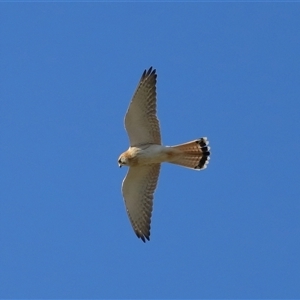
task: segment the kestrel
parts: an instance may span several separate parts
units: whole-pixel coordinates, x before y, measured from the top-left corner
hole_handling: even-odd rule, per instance
[[[209,161],[210,151],[207,138],[200,138],[186,143],[173,146],[163,146],[161,142],[161,136],[159,123],[156,113],[156,70],[151,67],[144,71],[131,101],[125,117],[125,127],[129,137],[130,142],[130,146],[128,150],[121,154],[118,160],[119,167],[128,166],[129,170],[122,184],[122,192],[125,202],[127,212],[134,231],[138,237],[145,241],[150,239],[150,227],[153,204],[153,195],[157,185],[161,163],[168,162],[196,170],[201,170],[206,168]]]

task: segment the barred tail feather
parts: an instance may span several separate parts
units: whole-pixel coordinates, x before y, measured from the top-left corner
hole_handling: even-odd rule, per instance
[[[208,145],[209,143],[206,137],[204,137],[193,141],[178,145],[173,146],[170,148],[174,149],[176,154],[172,158],[169,162],[175,164],[185,167],[198,170],[205,169],[209,163],[210,155],[210,148]]]

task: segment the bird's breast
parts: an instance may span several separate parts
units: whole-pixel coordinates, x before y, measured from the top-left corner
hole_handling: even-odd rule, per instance
[[[161,162],[167,161],[168,155],[167,151],[167,147],[160,145],[149,145],[147,146],[135,147],[131,147],[132,159],[137,162],[138,165],[150,164],[157,163],[163,163]]]

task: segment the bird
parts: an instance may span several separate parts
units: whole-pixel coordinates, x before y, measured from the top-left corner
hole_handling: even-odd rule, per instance
[[[157,77],[156,70],[151,67],[147,70],[144,70],[141,77],[128,108],[124,121],[130,144],[129,149],[121,154],[118,159],[118,163],[119,167],[125,166],[130,167],[122,183],[122,192],[128,216],[136,236],[144,242],[150,241],[150,233],[154,194],[158,181],[160,171],[161,163],[166,162],[177,165],[196,170],[202,170],[206,168],[209,162],[210,156],[210,149],[208,139],[205,137],[199,138],[189,142],[172,146],[166,146],[162,145],[160,127],[159,121],[157,117],[157,99],[156,87]]]

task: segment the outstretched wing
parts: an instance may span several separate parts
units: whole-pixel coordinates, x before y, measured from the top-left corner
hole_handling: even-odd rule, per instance
[[[160,164],[152,164],[148,165],[130,167],[128,172],[123,182],[122,187],[122,191],[125,202],[127,212],[131,223],[136,235],[140,238],[145,242],[145,238],[149,240],[150,238],[150,227],[153,204],[153,194],[156,188],[159,175],[160,168]]]
[[[136,146],[144,144],[161,144],[161,136],[160,131],[159,122],[156,115],[156,80],[157,76],[155,72],[157,71],[151,67],[148,71],[144,71],[141,78],[130,104],[125,117],[125,127],[129,136],[130,146]]]

